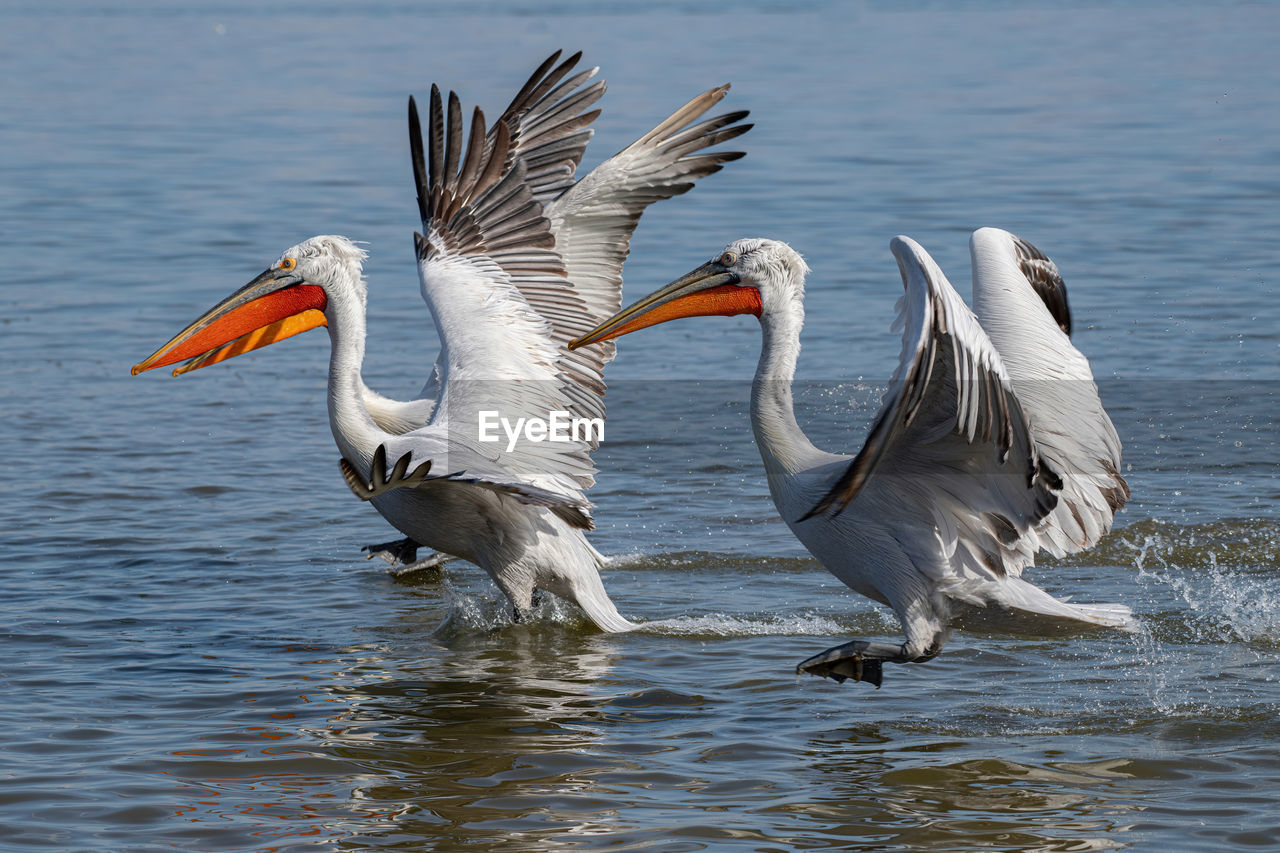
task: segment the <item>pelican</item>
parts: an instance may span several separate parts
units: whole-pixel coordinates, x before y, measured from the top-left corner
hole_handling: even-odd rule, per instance
[[[905,290],[896,310],[903,337],[900,361],[870,432],[857,456],[828,453],[815,447],[800,430],[793,413],[791,386],[800,347],[805,276],[810,271],[800,255],[784,243],[763,239],[739,239],[714,259],[615,315],[569,345],[573,348],[612,339],[654,324],[686,316],[756,314],[763,330],[763,349],[752,387],[751,421],[774,503],[791,530],[817,559],[848,587],[894,609],[906,638],[902,644],[855,639],[800,662],[796,672],[881,684],[883,662],[925,662],[938,654],[956,626],[1042,635],[1100,628],[1133,629],[1133,616],[1124,604],[1068,604],[1021,578],[1040,548],[1058,556],[1092,546],[1108,529],[1130,492],[1119,471],[1121,444],[1102,405],[1086,358],[1071,344],[1065,286],[1055,265],[1030,243],[1002,230],[984,227],[971,236],[975,315],[922,247],[906,236],[891,240]]]
[[[571,353],[565,345],[621,306],[621,269],[635,227],[648,204],[677,195],[743,153],[706,149],[746,133],[745,110],[702,119],[728,92],[728,84],[702,93],[579,181],[573,178],[599,110],[587,111],[604,93],[595,68],[573,73],[580,53],[558,64],[558,50],[538,68],[491,128],[476,108],[465,145],[461,102],[450,92],[446,112],[438,87],[432,86],[426,147],[415,101],[409,100],[410,143],[422,230],[415,238],[421,289],[435,322],[442,349],[420,398],[402,403],[375,393],[360,378],[365,346],[365,252],[346,237],[322,234],[289,248],[264,272],[204,314],[133,369],[133,373],[185,361],[175,374],[211,364],[319,326],[327,326],[332,344],[327,389],[329,419],[346,483],[416,545],[473,561],[487,572],[523,619],[539,589],[574,602],[601,631],[626,631],[635,626],[619,614],[597,574],[603,559],[583,534],[594,526],[585,492],[595,480],[589,453],[598,445],[599,431],[559,443],[486,444],[476,419],[492,412],[513,420],[569,416],[579,421],[604,421],[602,368],[614,351]],[[425,460],[407,471],[403,445]],[[394,464],[387,466],[388,446],[397,448]]]

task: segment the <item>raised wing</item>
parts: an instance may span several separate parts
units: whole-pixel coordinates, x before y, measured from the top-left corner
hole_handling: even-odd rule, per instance
[[[586,85],[598,71],[595,67],[566,78],[581,58],[580,51],[557,65],[561,51],[556,51],[537,68],[486,134],[483,147],[472,146],[468,152],[481,160],[492,163],[500,176],[516,171],[518,159],[531,195],[539,204],[559,196],[573,183],[576,169],[593,132],[588,126],[601,111],[583,112],[600,98],[606,88],[603,80]],[[415,183],[419,188],[419,208],[424,230],[429,233],[433,211],[430,191],[422,192],[426,179],[421,154],[415,154]],[[442,353],[418,398],[434,403],[440,392],[440,379],[445,369]],[[459,135],[449,139],[449,151],[460,152],[462,124],[458,99],[450,93],[450,132]],[[431,129],[439,157],[432,164],[437,174],[445,168],[444,123],[439,121]],[[421,134],[415,111],[411,106],[411,142],[421,150]],[[500,127],[506,132],[503,153],[495,159],[493,153]],[[438,87],[432,87],[432,99],[439,100]],[[414,406],[414,413],[422,410],[422,406]],[[425,419],[415,426],[425,425]]]
[[[1033,245],[1001,229],[983,228],[973,233],[970,243],[973,271],[974,310],[999,353],[1030,422],[1039,454],[1063,479],[1059,505],[1041,528],[1045,548],[1058,555],[1088,548],[1111,529],[1114,513],[1126,503],[1130,490],[1121,473],[1121,441],[1103,407],[1088,362],[1068,337],[1070,322],[1062,279],[1053,263]]]
[[[531,305],[536,302],[553,315],[584,310],[569,286],[546,219],[527,182],[524,159],[510,156],[511,137],[505,122],[497,124],[490,143],[481,111],[475,110],[465,151],[460,103],[454,94],[449,95],[447,120],[439,90],[433,87],[430,105],[428,147],[424,146],[416,104],[410,100],[411,149],[425,234],[416,235],[422,293],[432,311],[442,345],[440,400],[427,427],[388,441],[387,451],[394,460],[411,453],[415,469],[438,449],[431,441],[443,441],[451,448],[473,448],[477,454],[466,459],[469,470],[490,482],[520,483],[586,507],[582,492],[595,478],[588,452],[598,443],[601,430],[580,431],[562,441],[524,434],[512,444],[496,436],[492,447],[483,447],[482,422],[486,417],[514,424],[550,421],[558,413],[584,408],[583,401],[599,400],[599,391],[582,383],[562,362],[563,351],[549,337],[549,319]]]
[[[598,166],[547,207],[546,213],[570,283],[587,308],[587,313],[553,322],[553,337],[559,345],[585,333],[621,308],[622,266],[629,252],[629,241],[645,209],[652,203],[687,192],[697,179],[721,170],[722,164],[743,157],[743,151],[703,151],[747,132],[753,125],[739,123],[749,114],[744,109],[697,122],[700,118],[725,97],[730,87],[726,84],[698,95],[627,148]],[[612,341],[572,352],[571,361],[584,374],[598,377],[604,364],[612,359],[616,348]]]
[[[924,249],[907,237],[897,237],[891,243],[905,286],[895,327],[903,327],[903,346],[900,363],[866,443],[829,492],[808,515],[866,514],[891,521],[896,513],[885,508],[914,504],[920,512],[902,512],[903,517],[922,515],[933,520],[938,539],[917,535],[899,543],[921,570],[941,580],[990,579],[1017,574],[1031,562],[1040,542],[1035,528],[1056,507],[1060,478],[1039,458],[1030,425],[998,353],[971,312]]]
[[[450,92],[446,109],[438,88],[432,87],[427,145],[423,140],[416,104],[410,99],[410,134],[423,234],[416,237],[423,294],[433,314],[443,347],[436,368],[442,393],[427,428],[388,441],[386,452],[415,471],[427,460],[428,434],[473,446],[468,470],[481,471],[486,482],[518,483],[586,512],[582,492],[595,481],[590,456],[603,434],[603,366],[612,356],[613,346],[570,352],[565,345],[621,307],[621,267],[636,223],[649,203],[687,191],[696,179],[743,155],[739,152],[701,152],[748,130],[742,111],[693,124],[727,92],[727,86],[704,93],[575,185],[572,180],[599,110],[587,111],[605,90],[592,69],[573,74],[580,53],[558,64],[559,51],[538,68],[488,132],[482,114],[476,109],[465,147],[460,101]],[[498,436],[503,452],[479,446],[484,418],[517,425],[515,432]],[[521,421],[554,425],[558,415],[566,426],[558,442],[518,428]],[[384,489],[407,480],[403,470]]]

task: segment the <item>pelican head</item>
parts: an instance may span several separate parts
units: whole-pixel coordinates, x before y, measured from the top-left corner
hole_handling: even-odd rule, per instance
[[[776,314],[785,307],[797,305],[803,300],[804,279],[809,270],[802,257],[784,242],[761,238],[744,238],[731,243],[715,258],[617,313],[588,333],[570,342],[570,349],[616,338],[643,328],[678,318],[697,316],[731,316],[750,313],[759,317]]]
[[[133,374],[182,361],[188,362],[174,370],[174,376],[260,348],[316,327],[329,325],[326,315],[334,301],[364,307],[365,292],[361,272],[366,253],[345,237],[322,234],[285,250],[275,262],[252,281],[210,309],[146,359],[132,368]]]

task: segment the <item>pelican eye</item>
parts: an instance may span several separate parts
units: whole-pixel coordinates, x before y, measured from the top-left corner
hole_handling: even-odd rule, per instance
[[[738,260],[738,255],[733,252],[725,252],[719,259],[719,263],[724,266],[727,267],[733,266]]]
[[[279,263],[279,268],[284,271],[291,271],[296,268],[297,262],[295,258],[285,257]]]

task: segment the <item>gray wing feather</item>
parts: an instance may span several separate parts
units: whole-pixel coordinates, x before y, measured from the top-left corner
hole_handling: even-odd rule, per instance
[[[891,492],[895,500],[912,499],[930,513],[943,538],[954,543],[958,566],[972,575],[994,577],[1016,574],[1031,562],[1040,543],[1034,528],[1056,507],[1062,479],[1039,457],[1030,425],[997,352],[970,311],[923,250],[903,237],[892,243],[907,291],[899,305],[899,321],[903,326],[903,354],[881,410],[861,451],[806,517],[856,511],[858,494],[874,487],[879,497]]]

